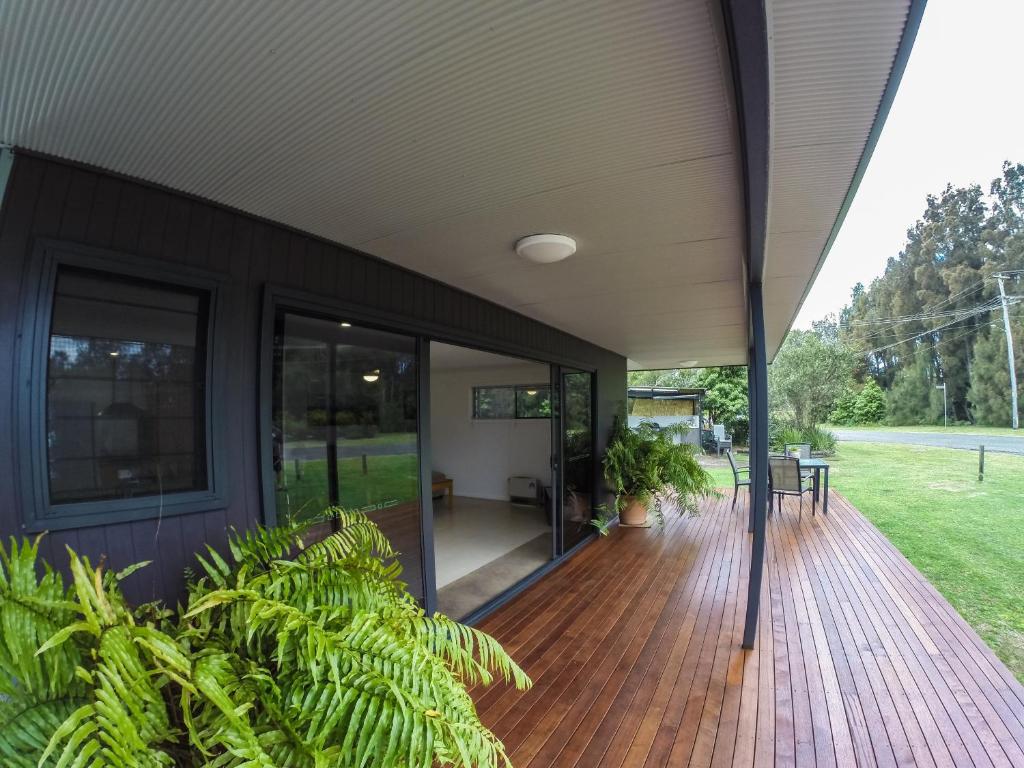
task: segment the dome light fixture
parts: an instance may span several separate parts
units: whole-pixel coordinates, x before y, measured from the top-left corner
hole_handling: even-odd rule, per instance
[[[576,251],[577,245],[574,239],[565,235],[557,234],[535,234],[519,239],[515,245],[515,251],[520,257],[539,264],[544,264],[558,262],[573,255]]]
[[[363,380],[369,383],[374,383],[379,379],[380,373],[380,369],[375,369],[368,372],[363,375]]]

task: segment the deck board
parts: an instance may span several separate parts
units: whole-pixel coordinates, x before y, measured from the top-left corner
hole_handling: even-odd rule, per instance
[[[615,529],[481,622],[480,627],[499,639],[535,680],[534,689],[522,693],[503,685],[474,691],[481,717],[504,742],[515,767],[633,766],[1024,766],[1024,688],[946,601],[846,499],[832,491],[829,516],[802,514],[790,501],[770,518],[756,648],[741,650],[750,550],[744,499],[733,509],[728,499],[710,500],[696,518],[671,517],[665,529]]]

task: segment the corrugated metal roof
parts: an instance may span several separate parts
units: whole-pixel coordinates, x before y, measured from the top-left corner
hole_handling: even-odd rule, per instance
[[[189,192],[365,250],[476,292],[626,355],[642,366],[671,366],[683,360],[736,363],[745,359],[747,326],[743,294],[742,191],[730,67],[715,0],[574,0],[549,4],[514,0],[399,2],[235,0],[138,3],[133,0],[0,0],[0,141],[96,165]],[[775,53],[771,233],[811,232],[799,245],[769,237],[769,277],[766,298],[777,340],[805,286],[791,276],[808,275],[860,154],[898,39],[905,2],[768,1]],[[562,264],[533,268],[514,257],[512,246],[517,237],[540,231],[567,232],[580,241],[579,254]]]
[[[770,41],[773,98],[771,142],[770,197],[765,277],[767,342],[770,350],[781,344],[813,275],[861,159],[887,85],[903,32],[910,4],[907,0],[769,0],[767,7]],[[837,305],[847,297],[836,296]]]

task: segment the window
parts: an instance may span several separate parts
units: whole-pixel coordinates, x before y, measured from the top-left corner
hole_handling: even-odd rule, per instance
[[[418,439],[418,372],[416,340],[412,337],[282,310],[275,312],[271,423],[271,458],[276,516],[279,521],[314,520],[313,537],[330,532],[330,522],[322,522],[324,511],[334,505],[363,512],[376,522],[400,554],[404,578],[415,597],[423,598],[420,514],[420,473]]]
[[[171,286],[62,265],[57,271],[49,333],[45,406],[46,430],[47,486],[51,505],[153,496],[208,489],[206,430],[206,345],[209,304],[209,291]]]
[[[551,399],[550,386],[547,384],[539,385],[515,385],[481,386],[473,388],[473,418],[479,420],[499,420],[551,418]]]

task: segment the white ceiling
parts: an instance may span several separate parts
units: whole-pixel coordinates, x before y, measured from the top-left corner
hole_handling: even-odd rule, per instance
[[[825,247],[865,147],[901,39],[910,0],[771,0],[767,1],[772,77],[771,186],[764,284],[767,346],[771,350],[780,346],[821,264]],[[850,297],[839,294],[835,298],[837,310]],[[827,24],[814,23],[815,19],[827,19]]]
[[[744,362],[747,330],[743,280],[743,208],[740,162],[728,53],[717,0],[579,0],[544,3],[516,0],[351,3],[236,0],[148,3],[114,0],[69,4],[62,0],[0,0],[0,141],[133,175],[236,207],[366,251],[477,293],[627,356],[635,368]],[[892,62],[905,1],[769,0],[775,96],[767,306],[770,351],[779,343],[803,295],[856,164]],[[580,251],[566,262],[541,267],[524,263],[512,251],[516,238],[545,230],[576,236]]]
[[[550,366],[520,358],[497,354],[461,346],[435,342],[430,343],[430,370],[452,370],[494,368],[520,368],[534,372],[542,381],[550,377]]]

